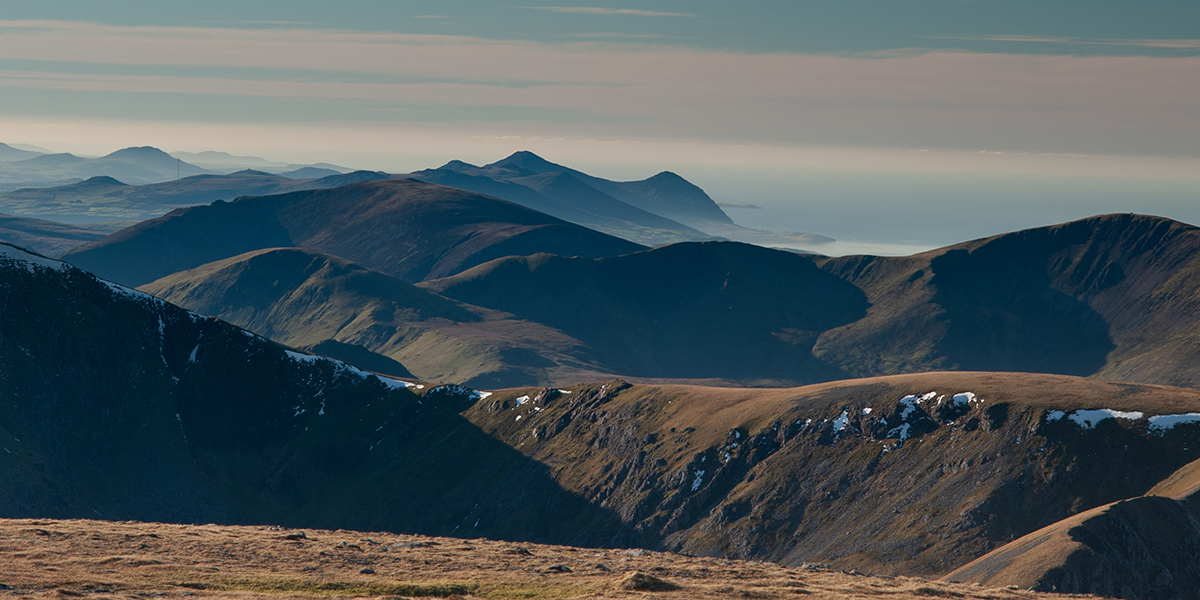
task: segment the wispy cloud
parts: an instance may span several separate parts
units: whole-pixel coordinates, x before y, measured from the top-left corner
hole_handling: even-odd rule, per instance
[[[727,52],[609,41],[554,44],[447,36],[312,30],[131,27],[59,22],[0,22],[1,85],[30,92],[4,96],[0,116],[41,115],[34,103],[19,109],[9,97],[59,98],[58,91],[80,92],[78,105],[104,105],[114,118],[138,119],[137,109],[124,100],[141,93],[149,104],[169,95],[205,96],[207,114],[236,113],[239,98],[278,98],[281,102],[306,103],[311,121],[349,119],[360,107],[406,119],[404,107],[451,106],[483,114],[495,107],[548,115],[541,122],[497,123],[503,133],[636,139],[980,148],[1102,152],[1200,154],[1200,57],[1100,56],[942,52],[873,57]],[[430,111],[415,110],[412,122],[431,123]],[[568,122],[550,116],[567,113],[589,117]],[[109,94],[125,94],[119,103]]]
[[[1162,39],[1090,38],[1051,36],[1006,35],[981,35],[977,36],[935,36],[929,39],[938,39],[968,41],[978,41],[1057,44],[1084,46],[1105,46],[1171,49],[1200,50],[1200,39]]]
[[[697,17],[695,13],[687,13],[665,12],[636,9],[625,9],[598,7],[567,7],[545,6],[523,6],[518,8],[533,10],[539,10],[562,13],[583,14],[607,16],[631,16],[654,17]]]
[[[586,32],[582,33],[576,33],[568,34],[568,37],[584,39],[662,39],[668,37],[661,34],[639,34],[619,32]]]

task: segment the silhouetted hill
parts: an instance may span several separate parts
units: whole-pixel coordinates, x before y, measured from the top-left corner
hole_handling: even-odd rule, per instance
[[[141,285],[170,274],[257,249],[277,247],[303,247],[338,256],[413,282],[452,274],[499,257],[544,252],[597,257],[638,251],[641,247],[516,205],[455,189],[408,180],[387,180],[353,184],[329,190],[317,190],[239,200],[177,210],[161,218],[144,222],[65,255],[66,260],[109,279],[129,285]]]

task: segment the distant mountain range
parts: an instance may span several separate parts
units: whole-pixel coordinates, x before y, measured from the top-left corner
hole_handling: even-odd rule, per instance
[[[465,189],[511,201],[584,226],[650,246],[683,241],[730,239],[765,245],[778,244],[801,244],[814,246],[834,240],[820,235],[770,232],[737,226],[704,191],[674,173],[664,172],[642,181],[616,182],[592,176],[574,169],[550,162],[529,151],[520,151],[494,163],[479,167],[460,161],[452,161],[439,168],[414,172],[406,176],[430,182]]]
[[[411,282],[450,275],[500,257],[548,252],[571,256],[611,256],[639,250],[643,247],[514,204],[460,190],[406,179],[363,182],[325,190],[313,190],[178,209],[161,218],[146,221],[64,255],[64,259],[108,279],[134,287],[171,274],[253,250],[278,247],[303,247],[338,256]]]
[[[0,195],[0,211],[15,215],[81,223],[102,222],[116,220],[143,220],[155,218],[177,208],[208,204],[217,200],[231,200],[239,197],[269,195],[309,189],[329,189],[355,182],[388,179],[388,175],[367,171],[328,175],[317,178],[295,178],[258,171],[247,170],[224,175],[210,174],[196,175],[173,181],[141,185],[129,185],[109,176],[96,176],[81,182],[57,187],[21,189]]]
[[[86,158],[67,153],[48,154],[15,148],[6,144],[0,144],[0,192],[25,187],[38,187],[69,184],[95,177],[109,177],[131,185],[153,184],[211,172],[228,173],[253,167],[274,171],[295,178],[316,178],[348,172],[348,169],[324,163],[316,165],[300,165],[284,163],[274,163],[253,157],[239,157],[217,152],[168,154],[154,147],[134,147],[122,149],[98,158]],[[190,158],[198,159],[197,163],[188,162]]]
[[[177,151],[169,153],[171,156],[217,173],[230,173],[249,169],[265,171],[295,178],[305,178],[322,177],[349,172],[354,170],[329,163],[301,164],[273,161],[257,157],[233,155],[225,152],[210,151],[194,152]]]
[[[35,154],[22,160],[12,160],[0,162],[0,185],[8,186],[13,183],[30,185],[39,183],[50,184],[90,178],[96,176],[112,177],[131,184],[154,183],[204,173],[204,169],[177,159],[153,147],[135,147],[119,150],[99,158],[85,158],[66,153],[54,154]]]
[[[500,161],[479,168],[456,160],[442,167],[404,175],[394,175],[365,171],[343,174],[337,165],[291,165],[217,152],[167,154],[155,148],[128,148],[98,159],[85,159],[66,154],[42,155],[5,146],[0,149],[0,192],[6,186],[15,190],[0,194],[0,213],[82,224],[119,220],[142,220],[158,217],[172,209],[247,196],[270,195],[308,189],[323,189],[358,181],[388,178],[412,178],[500,198],[579,225],[648,246],[685,241],[733,239],[764,245],[778,244],[816,247],[832,239],[817,235],[768,232],[737,226],[704,191],[669,171],[639,182],[613,182],[544,160],[531,152],[518,152]],[[234,165],[247,164],[255,168],[231,172]],[[206,168],[229,174],[206,174]]]

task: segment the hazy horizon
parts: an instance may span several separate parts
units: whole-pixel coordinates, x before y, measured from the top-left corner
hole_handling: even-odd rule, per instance
[[[127,146],[153,145],[168,151],[220,151],[294,163],[326,162],[394,173],[438,166],[451,159],[485,163],[523,149],[602,177],[630,180],[671,169],[702,187],[718,202],[763,207],[726,211],[746,226],[827,234],[854,248],[904,253],[1007,231],[1111,212],[1140,212],[1200,224],[1200,43],[1192,25],[1200,20],[1200,4],[1177,1],[1139,3],[877,0],[727,3],[661,0],[630,6],[606,1],[519,5],[484,2],[309,2],[211,3],[201,12],[137,0],[102,6],[52,0],[7,10],[0,26],[0,141],[31,144],[62,152],[99,155]]]

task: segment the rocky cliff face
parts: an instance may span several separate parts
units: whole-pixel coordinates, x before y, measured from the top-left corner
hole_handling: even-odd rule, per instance
[[[572,388],[569,393],[553,390],[499,393],[464,413],[486,431],[549,467],[554,478],[565,488],[621,516],[621,542],[708,555],[775,560],[788,564],[819,561],[881,574],[941,575],[1028,532],[1096,506],[1145,493],[1186,461],[1200,456],[1195,425],[1159,431],[1149,429],[1148,415],[1191,412],[1200,407],[1198,391],[1111,384],[1075,378],[1024,374],[945,373],[841,382],[788,390],[747,390],[629,385],[617,382]],[[1127,416],[1143,410],[1138,420],[1112,416],[1105,409]]]

